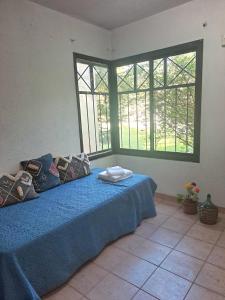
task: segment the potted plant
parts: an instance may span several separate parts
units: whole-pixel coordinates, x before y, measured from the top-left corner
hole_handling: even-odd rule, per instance
[[[200,189],[195,182],[188,182],[190,183],[186,183],[184,187],[185,187],[186,193],[185,195],[181,194],[178,194],[177,197],[178,202],[182,203],[183,205],[183,209],[184,213],[189,214],[197,214],[198,200],[198,195],[200,191]]]

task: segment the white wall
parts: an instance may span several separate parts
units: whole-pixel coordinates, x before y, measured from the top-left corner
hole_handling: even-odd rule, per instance
[[[107,31],[43,7],[25,0],[0,0],[0,173],[14,171],[17,163],[21,160],[51,152],[55,155],[60,154],[76,153],[80,151],[76,102],[75,96],[72,51],[103,58],[111,58],[111,33]],[[183,183],[189,180],[196,180],[202,188],[203,195],[210,190],[216,203],[225,207],[225,116],[225,49],[221,47],[221,35],[225,33],[225,0],[196,0],[186,4],[140,21],[117,29],[112,32],[113,56],[117,58],[162,48],[198,39],[204,37],[204,56],[201,133],[201,164],[122,156],[113,156],[92,162],[94,166],[106,166],[116,162],[137,171],[151,175],[158,184],[158,192],[174,195],[182,189]],[[204,30],[201,24],[207,20],[208,25]],[[71,38],[75,40],[74,44],[70,42]]]
[[[225,33],[225,0],[196,0],[186,4],[159,14],[117,29],[112,32],[112,38],[113,54],[114,58],[119,58],[179,44],[203,38],[204,42],[203,79],[202,106],[201,135],[201,163],[197,163],[183,162],[123,156],[117,156],[118,163],[137,171],[151,175],[155,179],[158,184],[158,191],[164,193],[172,195],[182,191],[183,183],[190,180],[196,180],[200,185],[202,189],[202,196],[204,200],[206,192],[211,192],[213,196],[213,200],[219,205],[225,207],[225,48],[221,48],[221,35]],[[208,25],[204,29],[202,24],[206,21]]]
[[[41,155],[50,152],[56,155],[61,154],[78,153],[80,149],[76,101],[75,95],[72,51],[108,59],[111,55],[110,32],[67,16],[25,0],[0,0],[0,173],[14,171],[19,161]],[[95,164],[110,164],[112,158],[98,160]],[[70,39],[75,39],[75,43],[71,43]]]

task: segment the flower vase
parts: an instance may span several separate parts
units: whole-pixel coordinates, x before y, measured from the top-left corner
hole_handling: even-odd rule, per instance
[[[198,202],[193,200],[190,198],[185,198],[183,201],[183,212],[186,214],[193,215],[197,214],[197,212]]]

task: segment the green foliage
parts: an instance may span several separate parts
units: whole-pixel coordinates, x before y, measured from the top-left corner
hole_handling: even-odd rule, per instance
[[[155,89],[153,94],[154,112],[154,148],[158,151],[167,151],[187,153],[193,153],[194,129],[194,118],[195,86],[184,86],[187,84],[195,82],[195,68],[196,62],[195,57],[195,53],[188,53],[186,54],[178,55],[164,59],[160,59],[154,60],[153,65],[154,70],[153,73],[154,87],[164,87],[164,89]],[[150,95],[148,91],[138,92],[134,92],[134,73],[136,67],[136,85],[138,89],[150,89],[149,74],[149,60],[135,65],[124,66],[117,68],[118,80],[118,92],[130,91],[130,93],[119,94],[120,127],[122,127],[123,134],[120,138],[123,146],[127,144],[127,140],[130,132],[130,140],[136,140],[136,147],[134,142],[129,144],[132,149],[136,149],[138,144],[140,149],[148,147],[148,142],[150,131],[150,108]],[[167,75],[164,79],[165,74],[164,70],[165,62],[167,62]],[[138,135],[142,136],[140,144]],[[170,89],[169,85],[176,85]],[[140,132],[144,129],[144,135]],[[168,87],[163,85],[167,82]],[[126,127],[130,128],[127,133]]]

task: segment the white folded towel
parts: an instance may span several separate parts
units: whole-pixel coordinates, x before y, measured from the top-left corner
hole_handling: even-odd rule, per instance
[[[115,167],[107,168],[106,170],[107,174],[111,175],[112,176],[124,175],[125,173],[125,169],[121,168],[123,167],[117,166],[113,166]]]
[[[99,178],[106,181],[112,182],[114,183],[128,178],[132,176],[133,174],[134,173],[130,170],[124,169],[123,168],[124,172],[122,175],[112,175],[108,174],[107,170],[100,173],[99,172],[98,178]]]

